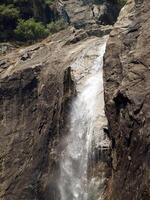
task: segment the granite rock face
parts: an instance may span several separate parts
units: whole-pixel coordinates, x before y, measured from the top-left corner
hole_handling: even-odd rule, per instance
[[[67,12],[71,22],[76,28],[86,28],[91,26],[102,25],[110,25],[114,24],[117,18],[121,7],[118,3],[108,0],[99,1],[93,0],[65,0],[64,3],[66,12]]]
[[[76,93],[75,86],[75,78],[70,67],[85,49],[89,49],[89,45],[94,46],[99,44],[99,38],[88,34],[84,37],[82,37],[83,30],[75,30],[71,26],[67,29],[53,35],[41,42],[31,46],[13,49],[0,55],[0,128],[0,200],[60,200],[59,186],[60,164],[60,155],[64,148],[65,142],[65,137],[68,132],[69,125],[68,124],[69,120],[70,102]],[[93,52],[85,57],[88,66],[91,61],[90,54],[93,58],[98,54]]]
[[[107,45],[104,64],[104,78],[106,113],[109,124],[109,134],[112,141],[112,175],[109,182],[106,194],[106,199],[119,200],[146,200],[150,199],[150,121],[150,48],[149,44],[150,38],[150,0],[129,0],[125,7],[121,11],[119,18],[111,34]]]
[[[65,117],[67,106],[69,105],[69,101],[74,94],[74,84],[71,77],[71,71],[69,67],[69,62],[66,57],[68,56],[68,51],[63,50],[63,43],[58,42],[58,38],[54,38],[55,42],[51,41],[46,41],[24,49],[14,51],[1,58],[0,77],[0,134],[0,200],[13,200],[52,199],[56,192],[53,188],[57,179],[56,172],[58,169],[59,152],[56,152],[56,147],[60,138],[63,135],[62,130],[64,126],[66,117]],[[61,36],[63,38],[63,32]]]

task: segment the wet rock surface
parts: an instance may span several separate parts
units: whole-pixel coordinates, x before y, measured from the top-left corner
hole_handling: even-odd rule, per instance
[[[150,199],[150,190],[149,186],[150,182],[150,140],[149,136],[150,130],[150,103],[149,105],[150,97],[149,93],[150,91],[150,49],[149,45],[150,35],[150,1],[148,0],[129,0],[126,6],[122,10],[118,20],[110,36],[107,46],[105,56],[104,69],[106,114],[109,122],[109,132],[112,142],[112,175],[109,182],[106,194],[106,199],[119,200],[146,200]]]
[[[30,200],[35,199],[44,200],[49,199],[53,200],[60,199],[58,188],[58,179],[60,171],[59,167],[60,157],[60,153],[63,149],[60,144],[68,130],[66,124],[67,124],[70,101],[75,93],[74,78],[70,67],[80,53],[92,44],[97,44],[99,38],[91,36],[76,42],[69,44],[70,37],[72,36],[72,29],[70,26],[68,29],[54,35],[40,43],[27,47],[18,48],[0,57],[0,107],[1,111],[0,116],[0,176],[0,199],[6,200]],[[90,62],[90,57],[88,57],[87,63]],[[74,34],[79,35],[75,30]]]
[[[54,35],[41,42],[29,47],[15,47],[3,44],[1,48],[0,65],[0,149],[0,199],[5,200],[55,200],[60,199],[58,188],[58,184],[60,153],[64,149],[60,144],[68,130],[67,124],[70,101],[75,92],[74,78],[70,67],[81,52],[92,44],[96,46],[97,40],[96,36],[100,37],[109,33],[112,27],[103,25],[108,24],[113,24],[114,20],[110,23],[110,19],[108,13],[108,2],[104,1],[105,5],[95,5],[92,8],[85,0],[80,7],[81,1],[72,1],[66,1],[66,10],[72,14],[71,21],[75,26]],[[108,129],[104,127],[106,133],[110,138],[112,142],[112,153],[109,148],[101,150],[98,146],[94,151],[92,162],[88,165],[94,165],[90,171],[88,176],[96,178],[94,188],[91,186],[92,196],[98,186],[99,191],[103,191],[104,188],[99,187],[99,182],[101,180],[100,186],[104,186],[102,174],[105,170],[105,177],[109,180],[106,192],[106,199],[123,200],[146,200],[150,198],[149,185],[149,148],[149,93],[150,89],[149,74],[149,57],[150,51],[148,43],[149,39],[149,12],[150,4],[149,0],[129,0],[127,6],[123,9],[114,29],[111,33],[106,52],[104,69],[106,114],[108,118],[109,125]],[[90,57],[95,56],[95,54],[90,53],[87,58],[87,65],[90,64]],[[84,79],[84,75],[77,71],[79,74],[78,78]],[[112,167],[112,174],[109,172]],[[86,76],[88,76],[88,67]]]

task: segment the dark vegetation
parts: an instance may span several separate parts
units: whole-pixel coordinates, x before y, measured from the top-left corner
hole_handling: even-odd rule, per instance
[[[62,29],[66,28],[67,25],[61,17],[55,6],[55,0],[0,0],[0,41],[11,41],[15,40],[24,42],[31,41],[35,41],[46,37],[50,34],[54,33],[61,30]],[[100,4],[106,2],[111,3],[111,5],[115,4],[117,4],[121,7],[125,4],[126,0],[93,0],[93,4],[94,3]],[[63,13],[64,18],[66,22],[70,23],[70,22],[66,13]],[[114,21],[110,19],[106,20],[108,17],[104,16],[107,25],[108,23],[109,25],[109,21]],[[115,12],[112,6],[109,6],[113,9],[107,11],[114,14]],[[85,4],[86,3],[89,3],[89,0],[83,0]],[[101,21],[99,22],[104,21],[103,19],[98,20]],[[111,15],[109,18],[112,18]],[[62,11],[65,12],[65,10]]]
[[[52,4],[53,4],[55,0],[0,0],[0,41],[16,40],[25,42],[28,41],[33,41],[39,39],[44,38],[50,34],[51,32],[53,33],[58,31],[66,27],[66,25],[63,20],[60,20],[60,18],[59,14]]]
[[[116,3],[122,7],[123,6],[124,6],[127,1],[128,0],[109,0],[111,1],[115,3]]]

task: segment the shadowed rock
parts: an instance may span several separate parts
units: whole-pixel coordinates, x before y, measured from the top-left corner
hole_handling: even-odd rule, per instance
[[[113,30],[110,35],[106,50],[104,66],[104,69],[106,113],[109,123],[109,133],[112,140],[112,145],[113,149],[112,154],[112,172],[112,176],[108,185],[108,189],[106,193],[106,199],[116,200],[123,200],[127,199],[132,200],[146,200],[150,199],[150,190],[149,186],[150,180],[149,173],[150,175],[150,141],[149,137],[150,129],[150,103],[149,105],[150,97],[149,93],[150,89],[150,49],[149,45],[150,29],[150,11],[149,13],[150,5],[150,0],[136,0],[138,1],[130,0],[122,10]]]

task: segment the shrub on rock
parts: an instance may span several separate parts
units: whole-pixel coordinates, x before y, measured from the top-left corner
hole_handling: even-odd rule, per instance
[[[33,41],[35,40],[44,38],[48,36],[49,32],[47,28],[40,22],[35,21],[33,18],[31,18],[27,20],[19,20],[19,22],[15,30],[16,39],[20,41],[24,41],[22,42],[29,41]]]
[[[54,21],[48,24],[47,27],[50,33],[52,33],[52,34],[64,29],[67,28],[68,24],[67,26],[67,23],[62,19],[59,20],[54,22]]]
[[[19,10],[12,5],[13,4],[7,5],[4,4],[0,5],[0,40],[3,39],[1,40],[6,39],[10,39],[8,38],[12,37],[13,33],[13,29],[16,27],[17,21],[19,17]]]

